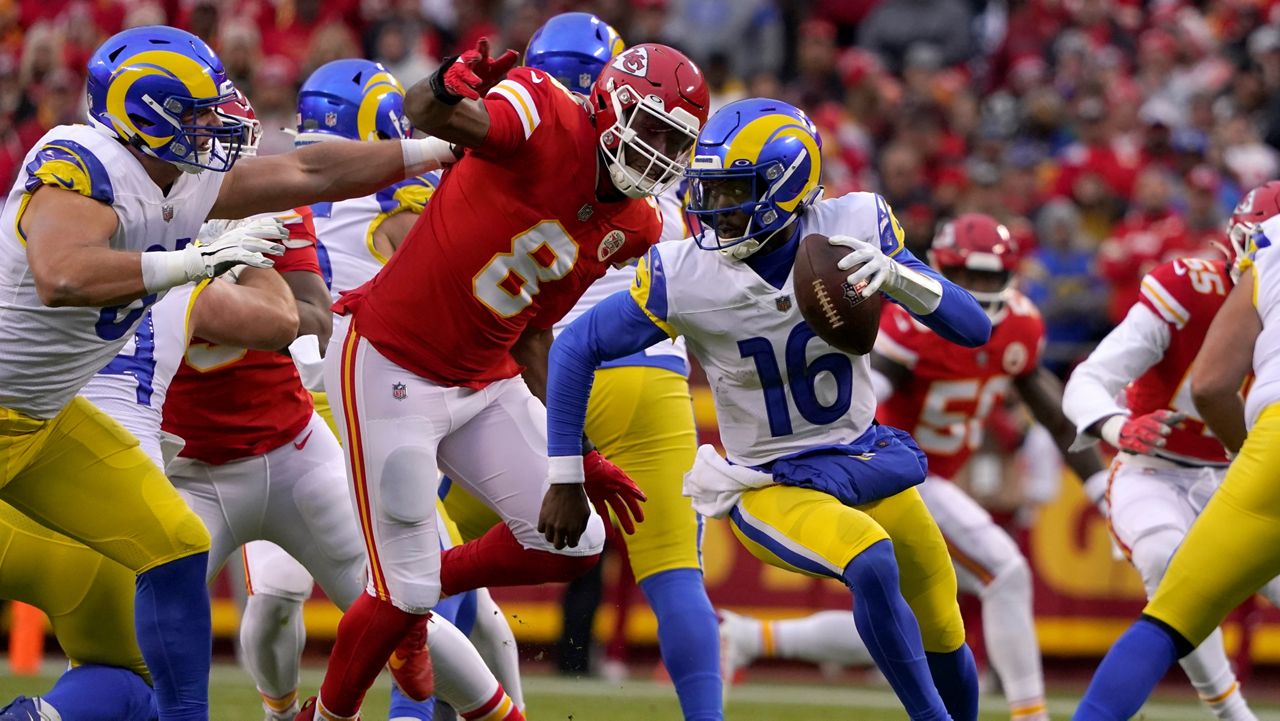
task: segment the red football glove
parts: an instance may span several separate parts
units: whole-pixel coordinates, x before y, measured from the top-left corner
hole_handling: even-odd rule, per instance
[[[443,77],[443,85],[448,92],[454,95],[470,99],[479,99],[503,79],[507,73],[518,62],[518,53],[514,50],[508,50],[496,60],[489,57],[490,48],[488,38],[481,38],[474,49],[464,52],[446,70]]]
[[[1166,438],[1175,426],[1185,418],[1185,414],[1166,409],[1162,409],[1144,415],[1128,419],[1120,429],[1118,447],[1122,450],[1137,454],[1149,455],[1166,445]]]
[[[584,481],[584,489],[588,497],[602,518],[608,519],[608,508],[612,509],[617,520],[627,534],[635,534],[635,524],[644,521],[644,515],[641,503],[647,500],[647,496],[624,471],[603,457],[598,450],[592,450],[583,457]]]

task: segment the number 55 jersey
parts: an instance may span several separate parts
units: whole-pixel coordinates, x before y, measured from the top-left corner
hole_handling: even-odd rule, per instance
[[[516,68],[486,96],[491,125],[482,147],[472,150],[446,173],[425,211],[386,266],[368,283],[343,297],[333,306],[337,313],[354,315],[355,330],[392,362],[431,381],[446,385],[476,387],[517,375],[519,368],[508,352],[527,326],[548,330],[569,310],[585,289],[611,266],[640,256],[660,236],[661,217],[653,201],[637,200],[603,203],[595,197],[599,179],[597,133],[586,110],[573,95],[547,74],[527,68]]]

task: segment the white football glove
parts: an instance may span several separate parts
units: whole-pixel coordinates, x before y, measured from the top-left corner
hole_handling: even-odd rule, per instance
[[[188,279],[192,281],[215,277],[238,265],[246,265],[259,268],[271,268],[275,263],[269,256],[281,256],[285,251],[284,241],[289,235],[283,223],[275,218],[261,218],[226,230],[209,242],[189,245],[180,252],[187,253],[186,264]]]
[[[894,271],[896,263],[886,256],[878,245],[849,236],[836,235],[828,237],[828,244],[850,248],[851,252],[837,263],[839,270],[848,270],[858,266],[862,266],[846,279],[855,289],[861,282],[867,284],[860,291],[861,297],[866,298],[878,291]]]
[[[141,267],[144,286],[148,292],[157,292],[190,282],[216,277],[235,267],[244,265],[261,268],[271,268],[275,263],[269,256],[280,256],[286,251],[283,242],[289,233],[281,222],[274,218],[261,218],[239,224],[233,224],[207,242],[198,241],[176,251],[166,252],[149,252],[141,254]]]
[[[849,248],[853,250],[838,262],[837,267],[841,270],[848,270],[857,266],[862,266],[848,276],[847,281],[853,288],[860,288],[859,293],[865,299],[878,291],[885,293],[914,313],[922,315],[932,313],[940,304],[943,286],[936,279],[905,266],[886,255],[878,244],[843,235],[833,235],[828,238],[829,244]]]

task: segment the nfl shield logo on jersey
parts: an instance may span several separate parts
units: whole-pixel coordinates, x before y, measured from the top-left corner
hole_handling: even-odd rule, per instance
[[[407,396],[407,389],[404,383],[397,382],[392,385],[392,397],[397,400],[404,400]]]
[[[167,223],[173,219],[174,215],[174,206],[170,204],[163,204],[161,211],[163,221]]]
[[[622,248],[625,243],[625,236],[623,232],[615,229],[606,234],[599,246],[598,253],[598,261],[604,262]]]
[[[777,310],[784,313],[788,312],[792,306],[792,299],[788,294],[777,297],[775,302]]]

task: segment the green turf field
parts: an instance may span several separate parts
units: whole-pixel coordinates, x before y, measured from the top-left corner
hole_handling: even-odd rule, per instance
[[[534,675],[525,681],[530,721],[679,721],[678,707],[670,686],[646,680],[617,684],[595,679],[576,680]],[[837,721],[845,719],[864,721],[895,721],[905,718],[893,695],[884,687],[858,687],[843,685],[803,685],[768,683],[749,683],[736,686],[726,715],[727,721]],[[211,679],[212,721],[257,721],[263,717],[252,684],[242,670],[229,665],[216,666]],[[1151,721],[1202,721],[1211,717],[1194,703],[1168,700],[1148,705],[1141,718]],[[45,674],[36,678],[0,677],[0,704],[19,693],[31,694],[46,690],[60,669],[49,665]],[[369,696],[364,715],[366,721],[386,720],[387,696],[385,681]],[[998,698],[987,697],[983,702],[983,721],[1009,718]],[[1049,705],[1055,719],[1068,719],[1075,703],[1072,698],[1055,698]],[[321,679],[318,668],[304,671],[304,688],[314,690]],[[1280,711],[1255,707],[1263,721],[1280,721]]]

